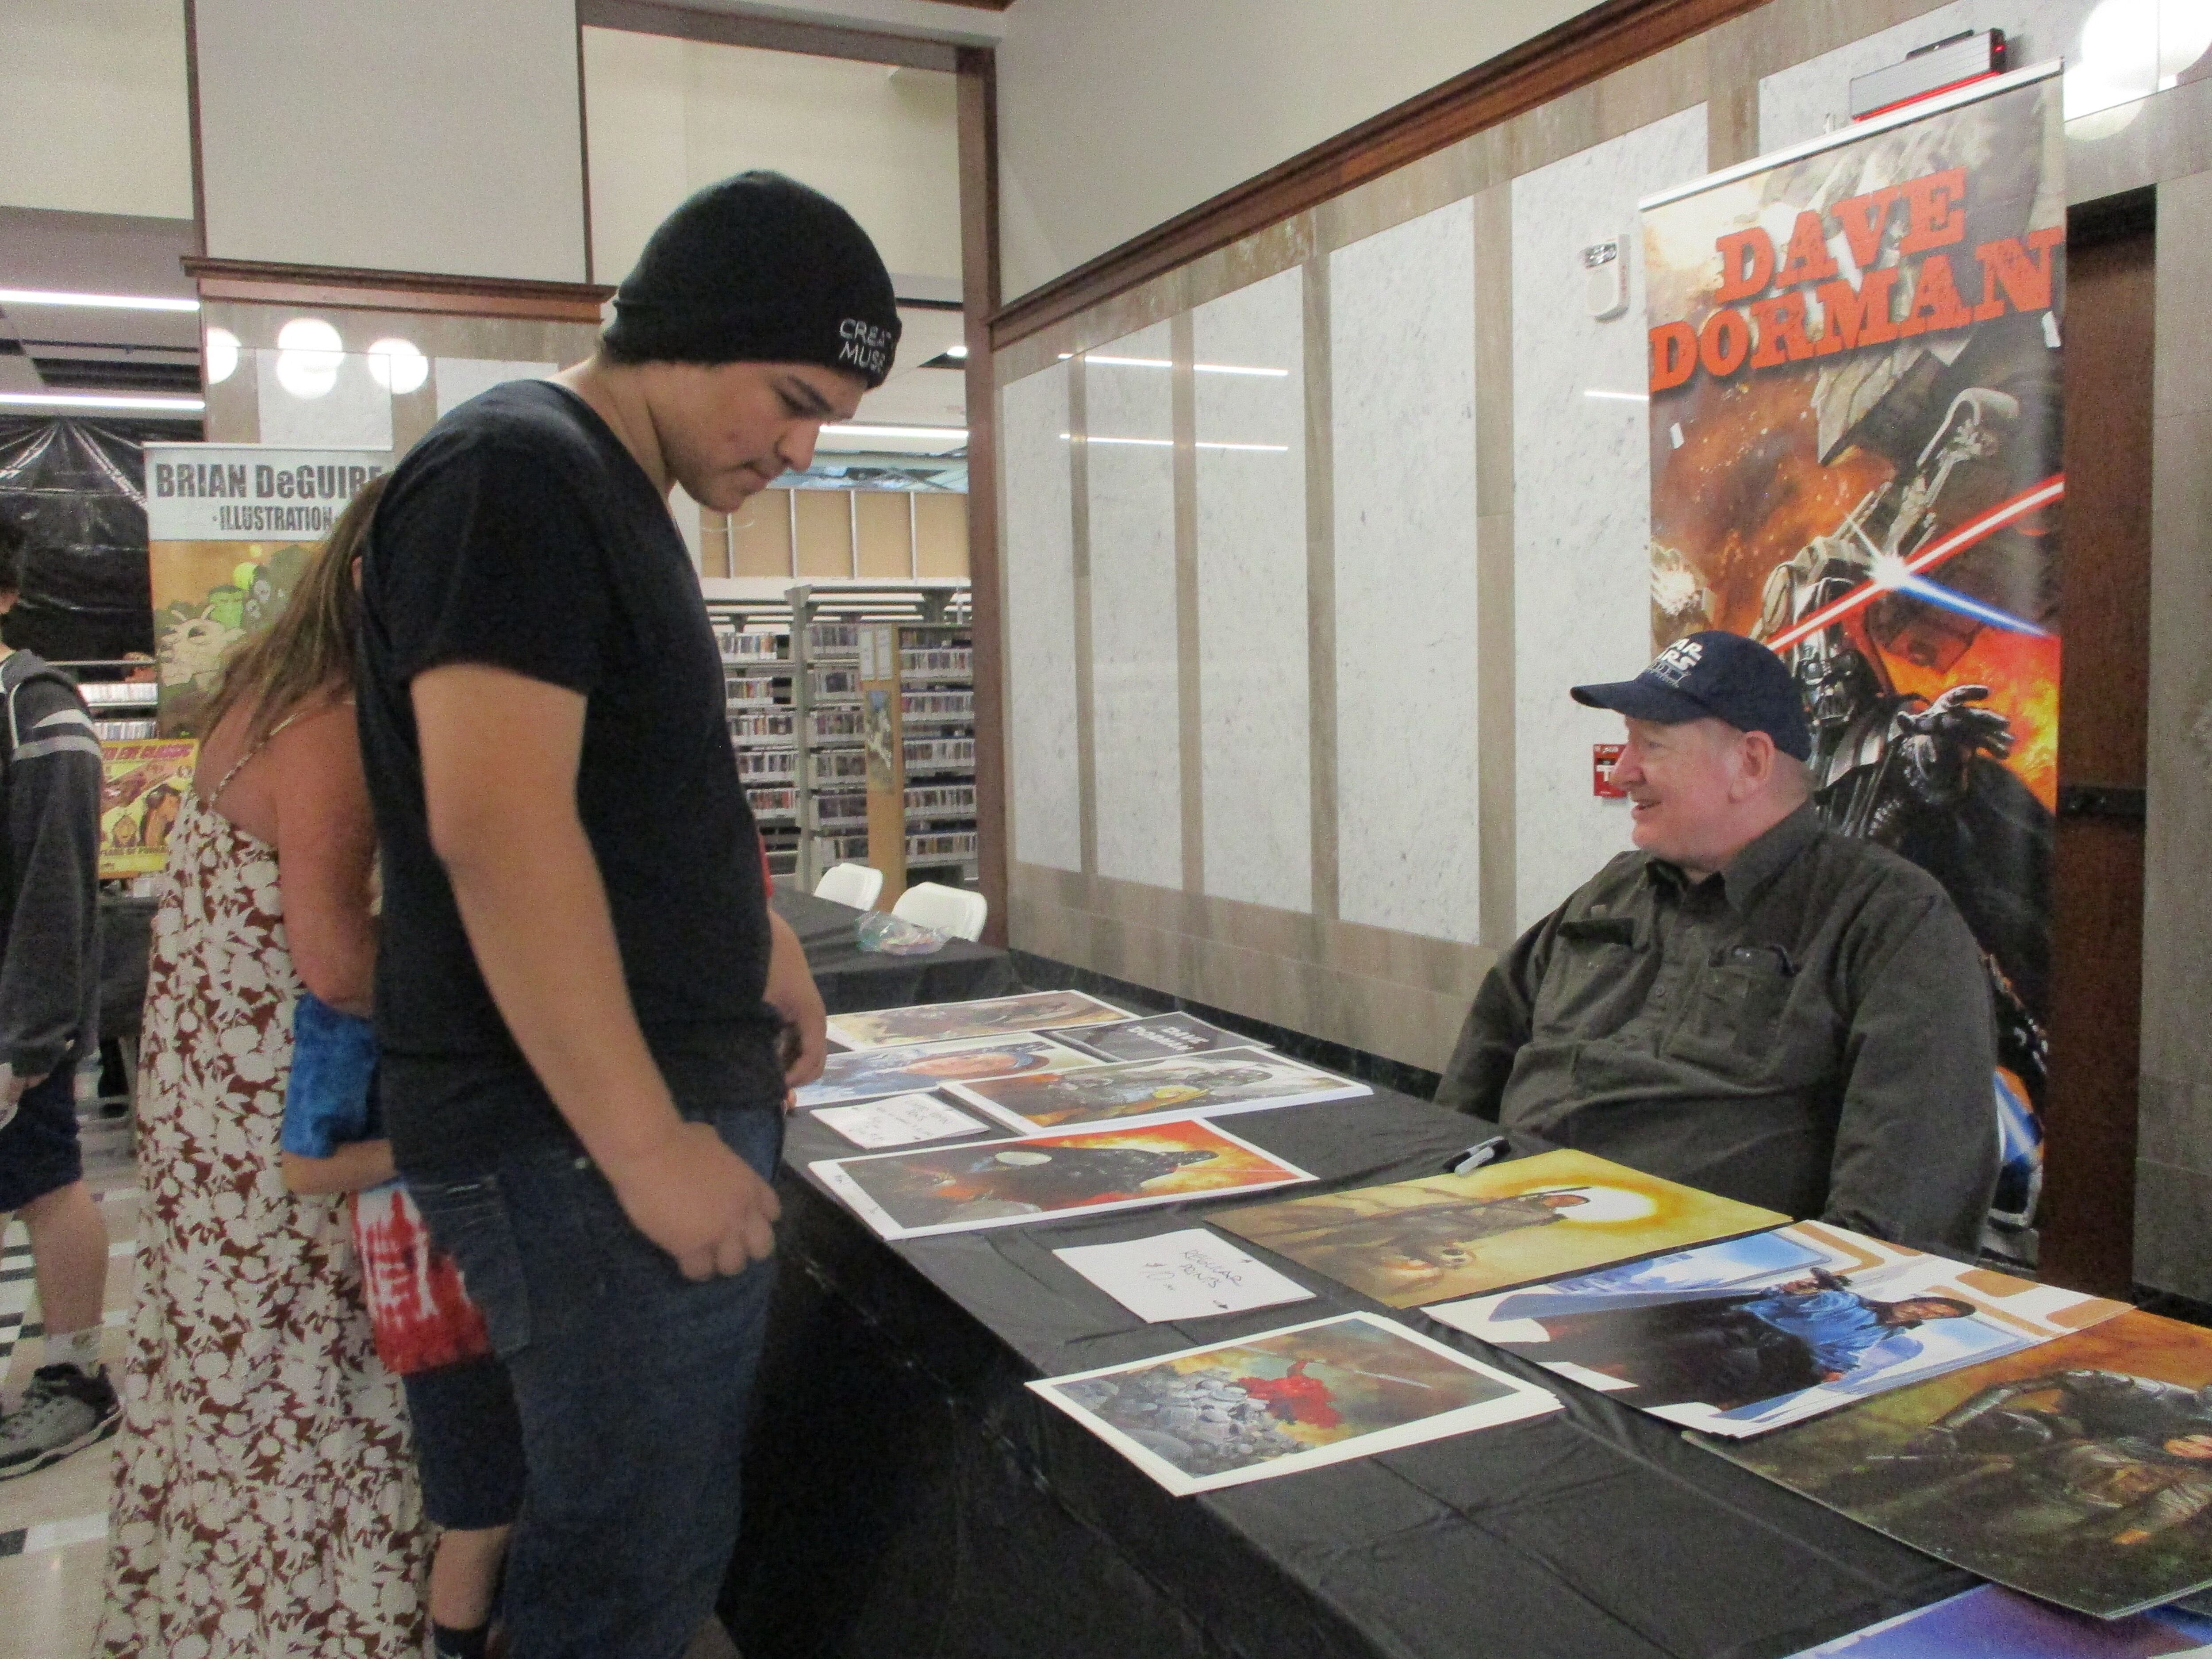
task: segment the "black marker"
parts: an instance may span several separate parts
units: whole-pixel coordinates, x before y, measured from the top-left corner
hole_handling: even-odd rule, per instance
[[[1510,1149],[1510,1139],[1504,1134],[1486,1139],[1454,1154],[1445,1162],[1445,1172],[1454,1175],[1469,1174],[1491,1163]]]

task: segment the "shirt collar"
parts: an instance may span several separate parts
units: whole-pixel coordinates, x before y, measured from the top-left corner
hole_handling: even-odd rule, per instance
[[[1739,851],[1717,877],[1729,907],[1741,913],[1757,895],[1823,831],[1815,806],[1808,800]],[[1655,858],[1645,859],[1645,879],[1661,881],[1684,894],[1705,883],[1692,883],[1679,865]]]

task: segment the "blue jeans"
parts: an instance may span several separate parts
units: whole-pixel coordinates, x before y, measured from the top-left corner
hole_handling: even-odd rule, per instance
[[[482,1176],[408,1182],[436,1243],[455,1259],[510,1377],[523,1437],[526,1492],[508,1561],[504,1605],[511,1659],[676,1659],[713,1607],[735,1544],[742,1443],[774,1278],[774,1262],[757,1263],[741,1274],[693,1285],[628,1220],[603,1174],[572,1148],[538,1147],[507,1155]],[[783,1138],[780,1105],[724,1108],[713,1119],[720,1137],[765,1179],[773,1179]]]

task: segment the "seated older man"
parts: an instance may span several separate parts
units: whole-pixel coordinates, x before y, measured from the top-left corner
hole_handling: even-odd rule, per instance
[[[1631,796],[1635,851],[1620,854],[1512,946],[1481,986],[1437,1097],[1440,1103],[1706,1190],[1918,1247],[1972,1255],[1991,1194],[1997,1164],[1990,995],[1972,936],[1936,880],[1883,848],[1826,828],[1811,800],[1806,717],[1785,667],[1764,645],[1717,630],[1676,641],[1632,681],[1573,688],[1577,701],[1624,714],[1628,737],[1613,778]]]

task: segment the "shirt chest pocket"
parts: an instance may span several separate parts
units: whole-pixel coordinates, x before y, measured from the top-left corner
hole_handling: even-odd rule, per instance
[[[1635,946],[1633,924],[1628,918],[1589,918],[1563,921],[1550,963],[1539,986],[1532,1011],[1533,1034],[1581,1039],[1607,1034],[1632,1012],[1632,987],[1641,975],[1643,952]]]
[[[1738,946],[1720,952],[1699,976],[1688,1006],[1666,1045],[1668,1054],[1709,1066],[1726,1075],[1747,1077],[1783,1063],[1782,1022],[1795,981],[1794,967],[1778,947]]]

